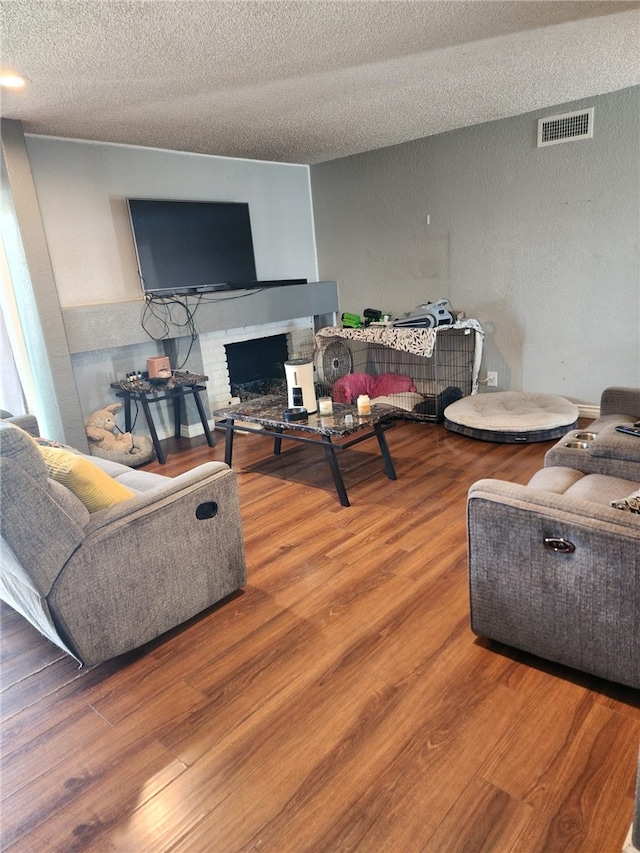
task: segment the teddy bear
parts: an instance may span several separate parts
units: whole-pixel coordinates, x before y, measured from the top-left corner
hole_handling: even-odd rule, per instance
[[[86,432],[90,445],[104,451],[117,450],[126,453],[131,453],[133,449],[133,438],[130,432],[123,433],[119,431],[115,421],[115,415],[124,407],[119,403],[114,403],[93,413],[86,422]]]

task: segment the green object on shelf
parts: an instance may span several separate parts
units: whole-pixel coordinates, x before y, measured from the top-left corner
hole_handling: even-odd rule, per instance
[[[347,313],[343,313],[341,319],[344,327],[353,328],[360,328],[362,325],[362,321],[360,316],[355,314]]]

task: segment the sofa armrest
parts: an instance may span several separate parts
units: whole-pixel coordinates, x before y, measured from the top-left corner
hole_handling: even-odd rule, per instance
[[[640,630],[640,516],[600,504],[521,485],[485,479],[471,486],[468,503],[468,551],[471,628],[475,633],[553,661],[619,683],[640,689],[640,659],[637,653]],[[564,539],[565,547],[555,550],[548,539]]]
[[[61,634],[84,664],[94,664],[136,648],[189,619],[241,587],[246,580],[244,544],[235,473],[222,463],[206,463],[163,486],[96,514],[87,528],[85,541],[65,564],[49,596],[49,604]]]
[[[640,539],[640,515],[615,509],[607,504],[601,504],[529,486],[493,479],[482,479],[471,485],[468,494],[468,501],[483,500],[521,509],[529,509],[553,520],[584,524],[593,529],[600,528],[609,532],[619,532],[632,538]]]
[[[1,418],[9,423],[19,427],[34,437],[39,437],[39,425],[36,417],[32,415],[26,414],[27,415],[12,416]]]
[[[605,388],[601,396],[600,411],[600,415],[620,414],[627,415],[640,419],[640,388],[624,387],[614,387]]]
[[[86,530],[87,535],[113,524],[123,519],[128,521],[139,517],[148,511],[161,509],[167,501],[173,500],[205,484],[213,482],[218,478],[227,474],[231,469],[223,462],[207,462],[174,478],[166,478],[165,483],[140,493],[133,497],[93,514]]]

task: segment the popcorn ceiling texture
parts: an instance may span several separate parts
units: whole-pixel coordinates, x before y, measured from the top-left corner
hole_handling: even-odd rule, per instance
[[[191,152],[297,163],[316,163],[633,86],[640,83],[640,2],[570,2],[406,0],[274,0],[267,2],[132,0],[5,0],[1,6],[0,33],[4,66],[26,75],[30,82],[25,92],[2,92],[2,116],[21,120],[27,133],[150,146]]]

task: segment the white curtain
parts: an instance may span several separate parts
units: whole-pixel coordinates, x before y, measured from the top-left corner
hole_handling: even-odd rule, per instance
[[[1,275],[0,300],[1,325],[0,348],[1,370],[0,407],[15,415],[29,413],[37,415],[37,407],[35,389],[30,365],[25,345],[20,321],[13,293],[13,288],[5,251],[4,243],[0,237],[0,271]]]

